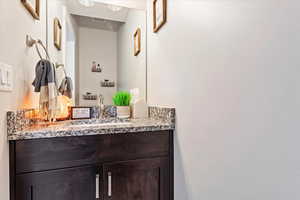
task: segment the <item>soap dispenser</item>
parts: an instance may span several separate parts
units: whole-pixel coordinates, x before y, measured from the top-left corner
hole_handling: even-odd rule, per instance
[[[148,106],[145,100],[146,99],[141,98],[139,94],[139,89],[137,88],[130,90],[131,96],[132,94],[131,109],[131,114],[132,118],[136,119],[141,118],[148,118]]]

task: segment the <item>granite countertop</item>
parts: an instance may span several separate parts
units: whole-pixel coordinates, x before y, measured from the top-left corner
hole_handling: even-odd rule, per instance
[[[154,109],[150,110],[150,114],[149,118],[139,119],[130,119],[124,120],[113,117],[112,118],[98,119],[66,121],[61,122],[32,124],[32,125],[24,127],[18,131],[14,126],[13,129],[8,126],[8,140],[22,140],[31,139],[50,138],[59,137],[82,136],[110,134],[133,133],[136,132],[152,132],[164,130],[175,130],[175,109],[169,110],[164,108]]]

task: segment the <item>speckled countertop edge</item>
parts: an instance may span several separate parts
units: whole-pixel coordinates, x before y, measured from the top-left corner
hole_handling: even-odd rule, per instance
[[[87,127],[77,128],[79,127],[74,128],[70,127],[63,127],[47,128],[39,130],[32,130],[18,132],[14,134],[8,136],[8,140],[20,140],[31,139],[48,138],[61,137],[82,136],[99,135],[112,134],[129,133],[148,132],[152,132],[166,130],[174,130],[176,126],[171,123],[167,122],[165,123],[156,121],[149,119],[149,120],[144,120],[144,122],[138,122],[136,121],[129,125],[116,125],[98,126],[96,125]],[[145,121],[147,121],[146,125]]]
[[[149,118],[141,119],[135,119],[127,120],[128,123],[115,125],[97,125],[97,123],[86,120],[78,123],[86,123],[90,125],[86,126],[76,126],[77,122],[74,125],[74,121],[68,121],[54,124],[54,125],[46,127],[30,127],[20,131],[8,132],[8,140],[17,140],[38,139],[45,138],[66,137],[98,135],[111,134],[129,133],[148,132],[153,132],[167,130],[175,130],[175,109],[173,108],[153,107],[149,107]],[[110,119],[105,119],[105,122],[111,122],[115,121],[120,122],[115,117]]]

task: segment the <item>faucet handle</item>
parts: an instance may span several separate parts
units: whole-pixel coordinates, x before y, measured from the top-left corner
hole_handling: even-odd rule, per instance
[[[101,93],[99,96],[99,98],[100,104],[104,104],[104,97]]]

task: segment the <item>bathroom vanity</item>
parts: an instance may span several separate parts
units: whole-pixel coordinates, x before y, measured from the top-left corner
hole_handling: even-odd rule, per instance
[[[173,132],[175,127],[173,121],[149,118],[141,120],[132,120],[120,123],[113,122],[102,125],[99,121],[82,121],[78,124],[71,122],[43,127],[33,127],[12,133],[8,137],[10,144],[10,178],[11,200],[93,200],[97,199],[110,200],[173,200]]]
[[[31,55],[36,52],[36,56],[32,56],[21,68],[27,75],[17,85],[25,83],[24,88],[16,91],[21,102],[14,101],[13,104],[25,109],[31,106],[36,109],[7,112],[7,130],[10,149],[10,200],[169,200],[173,200],[173,132],[175,128],[175,109],[149,107],[149,118],[141,119],[120,120],[115,117],[116,109],[112,105],[125,106],[134,105],[135,111],[141,110],[142,116],[147,116],[147,108],[145,103],[147,99],[147,16],[146,7],[137,9],[133,5],[127,6],[123,3],[119,5],[110,2],[45,0],[40,6],[43,18],[40,22],[42,29],[39,34],[34,34],[36,30],[26,29],[26,48]],[[55,117],[61,120],[69,118],[71,106],[88,108],[87,115],[78,117],[94,119],[49,123],[41,122],[42,119],[51,119]],[[133,94],[121,103],[113,101],[116,93],[121,91]],[[30,19],[29,27],[35,27],[35,21]],[[35,77],[33,91],[31,87],[31,77]],[[27,54],[18,59],[26,58]],[[37,92],[34,96],[32,91]]]

